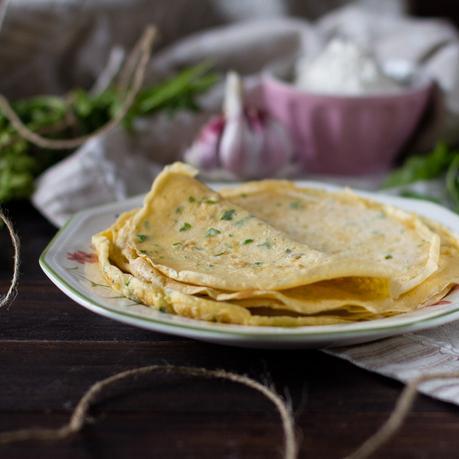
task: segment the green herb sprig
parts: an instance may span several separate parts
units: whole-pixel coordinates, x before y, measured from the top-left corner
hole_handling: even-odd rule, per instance
[[[408,158],[402,166],[387,177],[382,187],[385,189],[396,187],[403,187],[419,181],[438,179],[440,178],[444,180],[445,193],[448,197],[454,210],[459,213],[459,150],[450,148],[444,142],[439,142],[432,151],[423,156],[418,155]],[[402,196],[427,200],[434,202],[440,202],[437,197],[402,188],[398,193]]]
[[[40,96],[14,102],[12,107],[25,125],[31,130],[47,137],[57,139],[71,138],[93,132],[108,122],[120,108],[123,95],[116,87],[111,87],[95,96],[82,89],[76,89],[66,97]],[[37,147],[21,137],[15,130],[4,115],[0,111],[0,204],[16,199],[29,198],[34,189],[34,180],[42,172],[69,154],[68,150],[49,150]],[[166,112],[172,115],[179,110],[198,111],[199,107],[196,98],[214,85],[219,78],[217,74],[211,71],[208,64],[202,64],[186,69],[166,81],[147,87],[141,91],[122,122],[127,129],[132,129],[134,120],[142,116],[150,116],[160,112]]]

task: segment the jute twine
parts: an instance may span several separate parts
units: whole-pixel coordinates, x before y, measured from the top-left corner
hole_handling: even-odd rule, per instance
[[[5,96],[0,95],[0,109],[13,126],[22,137],[38,147],[50,149],[71,149],[79,146],[91,139],[107,132],[119,124],[130,109],[143,83],[147,66],[149,60],[154,39],[156,35],[156,29],[152,26],[148,26],[139,40],[132,50],[120,72],[119,83],[119,88],[126,92],[120,107],[111,120],[104,125],[89,134],[70,139],[50,139],[30,130],[20,119]]]
[[[294,423],[290,409],[279,395],[272,389],[247,376],[233,373],[222,370],[210,370],[203,368],[166,365],[153,365],[123,371],[93,384],[78,402],[68,422],[64,425],[56,429],[32,428],[0,433],[0,445],[4,445],[29,440],[45,441],[66,439],[80,431],[88,420],[88,413],[91,407],[96,401],[100,400],[108,389],[121,383],[159,372],[187,376],[226,380],[246,386],[255,390],[262,394],[272,402],[280,415],[284,434],[284,451],[283,458],[288,459],[296,459],[298,454]]]
[[[273,403],[281,419],[284,436],[283,459],[296,459],[298,455],[298,445],[295,433],[295,424],[290,408],[275,390],[247,376],[220,370],[210,370],[202,368],[167,365],[153,365],[123,371],[93,384],[86,392],[75,407],[68,422],[60,427],[54,429],[37,427],[22,429],[0,433],[0,446],[25,441],[53,441],[66,439],[81,431],[88,421],[90,408],[105,395],[108,389],[121,383],[161,372],[176,375],[226,380],[246,386],[257,391]],[[51,149],[69,149],[77,147],[89,140],[108,131],[119,124],[130,108],[142,85],[156,31],[154,27],[149,26],[131,52],[120,72],[118,86],[126,94],[119,110],[109,122],[94,132],[89,134],[71,139],[50,139],[30,130],[19,118],[6,98],[0,94],[0,109],[18,132],[27,140],[39,147]],[[412,407],[420,384],[429,380],[459,378],[459,372],[424,375],[409,382],[401,393],[389,418],[374,434],[345,459],[361,459],[368,458],[399,431]],[[10,304],[16,296],[19,275],[20,241],[14,230],[11,222],[0,208],[0,218],[5,224],[14,250],[13,261],[13,275],[7,292],[0,300],[0,308]]]
[[[19,238],[15,232],[12,224],[10,220],[5,216],[4,212],[0,208],[0,220],[3,221],[10,237],[14,252],[13,255],[13,274],[8,291],[6,293],[0,300],[0,309],[5,306],[11,304],[15,297],[17,293],[17,288],[19,277],[20,251],[20,242]]]
[[[433,380],[441,380],[459,378],[459,370],[452,372],[441,372],[422,375],[408,382],[398,399],[394,408],[391,414],[385,423],[370,437],[352,453],[344,459],[361,459],[368,458],[393,436],[399,431],[403,424],[412,407],[417,394],[419,385],[425,382]]]

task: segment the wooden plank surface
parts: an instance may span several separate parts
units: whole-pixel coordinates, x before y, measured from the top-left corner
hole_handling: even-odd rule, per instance
[[[0,310],[0,430],[37,425],[56,426],[65,421],[78,399],[91,384],[118,371],[138,366],[162,363],[227,369],[272,382],[279,392],[289,397],[295,412],[301,439],[301,457],[342,458],[377,428],[387,417],[402,386],[396,382],[367,372],[318,351],[273,351],[241,349],[207,344],[141,330],[105,319],[87,311],[70,300],[49,282],[38,266],[38,257],[56,230],[28,205],[20,204],[8,209],[23,241],[23,259],[19,295],[9,310]],[[29,442],[0,448],[0,458],[68,458],[72,459],[99,458],[279,458],[282,441],[279,419],[269,402],[249,389],[230,383],[157,375],[110,395],[93,410],[94,422],[72,440],[43,444]],[[459,449],[459,413],[455,407],[421,396],[406,424],[396,438],[375,456],[381,458],[457,458]],[[11,268],[10,257],[5,231],[0,230],[0,292],[6,291]]]

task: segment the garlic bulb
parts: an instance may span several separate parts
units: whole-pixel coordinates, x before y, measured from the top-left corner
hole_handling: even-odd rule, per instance
[[[243,96],[243,90],[240,77],[232,71],[227,78],[223,115],[212,119],[204,127],[194,143],[184,156],[185,160],[204,171],[221,170],[226,171],[239,178],[260,178],[272,176],[284,168],[291,162],[293,155],[293,146],[287,130],[277,121],[261,110],[245,106]]]

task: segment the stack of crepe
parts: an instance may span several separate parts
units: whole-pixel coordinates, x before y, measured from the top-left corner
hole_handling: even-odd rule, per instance
[[[410,311],[439,302],[459,280],[459,243],[457,238],[444,227],[413,214],[360,197],[348,190],[336,192],[297,187],[291,182],[275,180],[253,182],[217,193],[195,178],[196,170],[179,162],[168,167],[157,177],[141,208],[122,214],[112,227],[92,237],[102,273],[114,290],[129,298],[162,311],[201,320],[247,325],[280,326],[322,325],[376,319]]]

